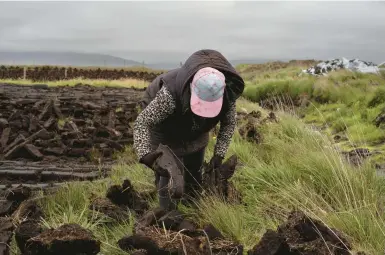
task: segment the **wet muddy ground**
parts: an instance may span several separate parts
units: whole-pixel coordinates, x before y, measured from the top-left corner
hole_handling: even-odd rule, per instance
[[[137,104],[142,95],[143,90],[129,88],[95,87],[85,85],[53,87],[42,85],[25,86],[4,84],[0,84],[0,189],[4,189],[8,184],[23,183],[38,188],[55,185],[55,183],[71,180],[91,180],[102,177],[111,168],[116,152],[122,151],[126,145],[132,144],[133,138],[131,124],[137,116],[138,112]]]

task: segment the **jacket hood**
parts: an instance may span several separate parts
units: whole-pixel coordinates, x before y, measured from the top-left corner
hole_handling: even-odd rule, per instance
[[[230,103],[231,102],[235,102],[240,96],[243,92],[244,88],[244,81],[235,69],[221,53],[217,51],[209,49],[204,49],[198,51],[194,53],[188,58],[184,64],[179,70],[176,79],[176,84],[178,88],[180,88],[179,94],[179,98],[183,98],[182,102],[183,110],[189,108],[190,98],[191,92],[190,94],[189,84],[197,71],[202,68],[207,67],[211,67],[216,69],[220,71],[225,75],[226,81],[226,87],[224,97],[224,102]]]

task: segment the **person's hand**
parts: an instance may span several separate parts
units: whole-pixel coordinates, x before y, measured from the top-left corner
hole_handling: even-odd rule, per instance
[[[222,164],[223,158],[219,156],[215,155],[211,158],[211,159],[209,163],[209,168],[211,169],[215,169],[221,166]]]
[[[139,161],[141,163],[154,170],[156,170],[152,168],[155,162],[162,154],[162,152],[158,152],[154,151],[155,152],[151,152],[142,157]]]

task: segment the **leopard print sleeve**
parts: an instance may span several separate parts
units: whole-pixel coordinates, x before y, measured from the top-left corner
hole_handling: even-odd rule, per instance
[[[214,155],[224,158],[226,154],[230,144],[233,135],[235,130],[236,124],[236,103],[234,103],[229,109],[225,116],[224,117],[220,122],[220,127],[219,132],[217,137],[217,141],[215,145],[214,151]]]
[[[151,149],[150,136],[150,129],[164,120],[173,113],[176,107],[175,101],[169,91],[166,87],[162,87],[158,92],[156,96],[139,115],[136,120],[134,124],[133,136],[134,140],[134,144],[133,146],[139,158],[141,158],[152,151]]]

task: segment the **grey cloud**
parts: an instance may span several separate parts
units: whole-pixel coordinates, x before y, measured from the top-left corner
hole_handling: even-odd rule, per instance
[[[179,61],[185,58],[194,51],[203,48],[213,48],[219,50],[231,59],[259,59],[280,58],[284,59],[307,58],[321,59],[344,56],[379,62],[385,60],[385,24],[384,20],[385,6],[382,2],[205,2],[174,2],[0,2],[0,50],[13,50],[17,51],[30,50],[93,52],[111,54],[140,61],[153,62]]]

